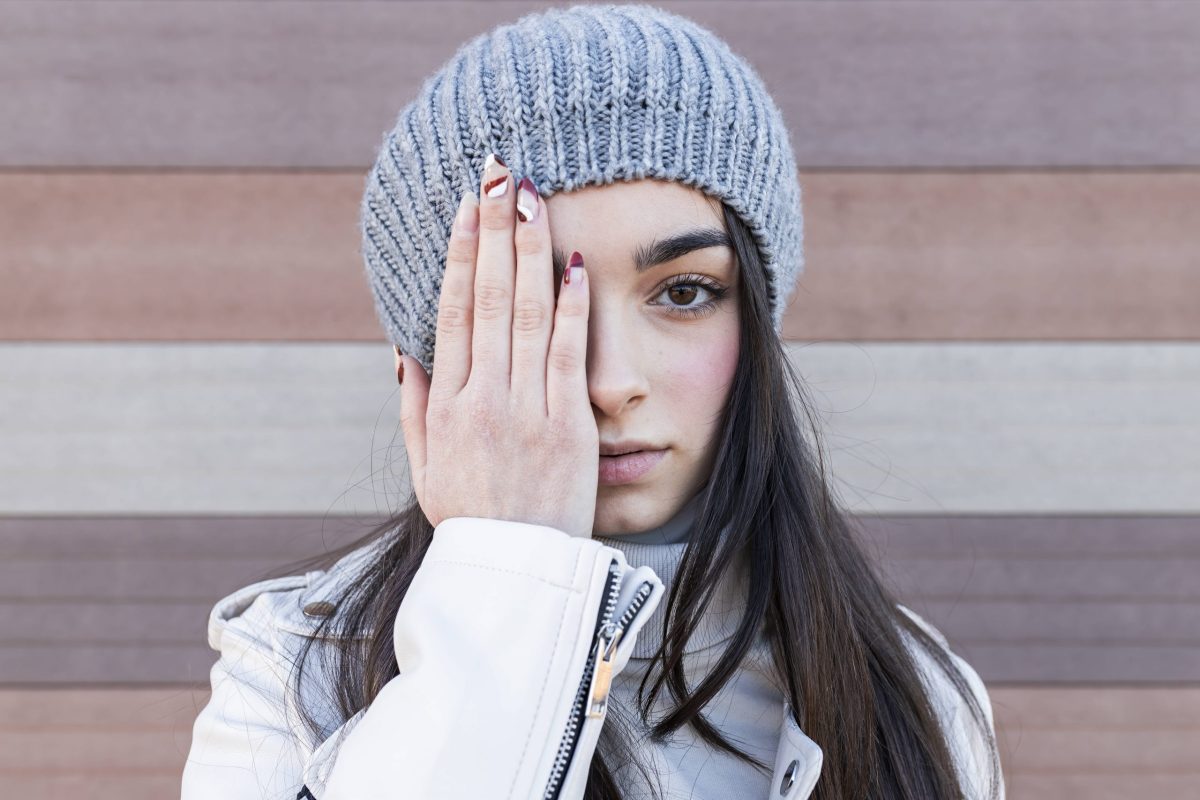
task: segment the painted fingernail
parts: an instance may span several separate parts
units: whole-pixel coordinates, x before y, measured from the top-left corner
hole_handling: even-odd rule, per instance
[[[523,176],[518,186],[516,208],[519,219],[526,223],[534,221],[537,217],[539,209],[539,199],[536,187],[533,182],[528,176]]]
[[[402,385],[404,377],[404,363],[402,359],[401,359],[397,370],[398,384]]]
[[[487,197],[494,198],[503,196],[507,190],[510,171],[503,160],[494,153],[489,153],[484,165],[483,192]]]
[[[564,271],[564,284],[571,284],[573,273],[577,283],[584,268],[583,257],[578,251],[574,251],[571,256],[568,266]]]
[[[478,227],[478,218],[477,211],[478,199],[473,191],[468,190],[460,200],[459,207],[456,214],[455,224],[462,230],[466,232],[475,232]]]

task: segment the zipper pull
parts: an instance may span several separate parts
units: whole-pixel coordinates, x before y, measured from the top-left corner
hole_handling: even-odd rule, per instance
[[[611,684],[616,649],[624,630],[616,627],[610,622],[606,622],[597,637],[594,652],[596,656],[593,673],[588,695],[589,696],[587,718],[601,718],[606,713],[608,696]]]

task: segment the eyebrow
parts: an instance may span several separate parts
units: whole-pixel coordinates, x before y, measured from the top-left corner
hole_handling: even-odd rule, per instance
[[[727,247],[732,249],[732,242],[725,231],[712,227],[701,227],[682,232],[665,238],[652,241],[649,245],[639,245],[634,252],[635,271],[640,274],[656,266],[679,258],[691,252],[712,247]],[[560,248],[554,247],[552,256],[555,273],[560,275],[566,268],[567,254]]]

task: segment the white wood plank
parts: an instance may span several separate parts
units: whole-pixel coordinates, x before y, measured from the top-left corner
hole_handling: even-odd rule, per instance
[[[0,514],[213,514],[280,513],[381,514],[394,505],[407,473],[391,349],[385,344],[8,343],[0,352]],[[1046,343],[791,343],[788,350],[818,409],[836,490],[854,513],[1197,513],[1200,502],[1200,343]]]

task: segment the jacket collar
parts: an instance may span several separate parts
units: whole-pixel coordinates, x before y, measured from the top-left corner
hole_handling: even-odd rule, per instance
[[[345,555],[326,570],[317,570],[306,573],[307,582],[304,589],[293,594],[280,611],[275,624],[281,629],[307,637],[333,638],[336,627],[323,629],[318,633],[317,628],[323,620],[336,614],[347,592],[385,547],[389,537],[384,536]],[[367,638],[372,632],[364,627],[359,627],[349,634],[351,638]]]

